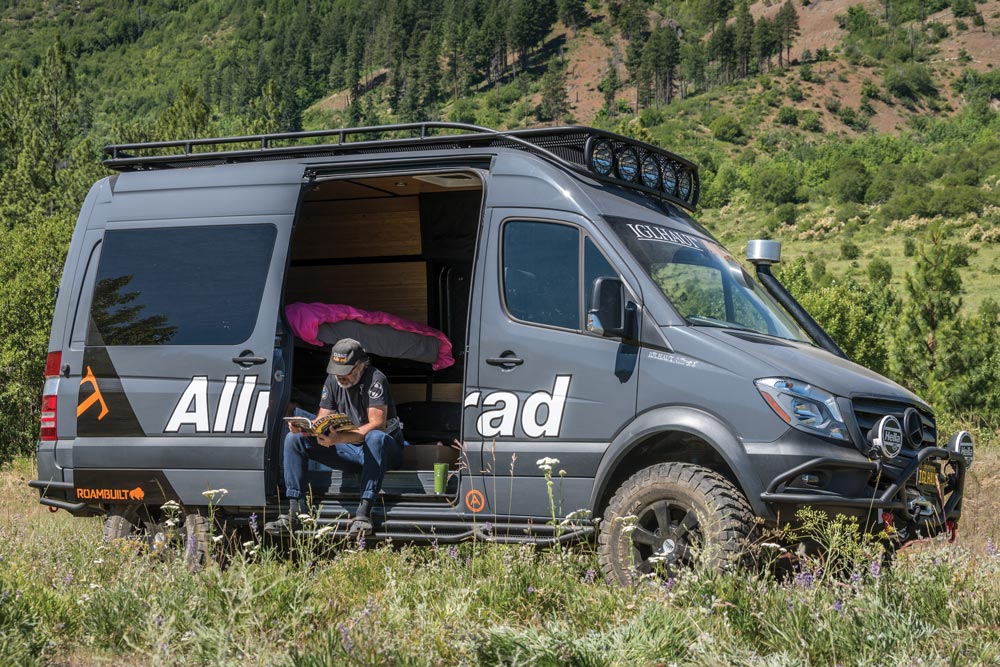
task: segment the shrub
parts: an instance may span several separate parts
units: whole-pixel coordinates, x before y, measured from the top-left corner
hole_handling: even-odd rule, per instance
[[[977,12],[974,0],[951,0],[951,7],[955,18],[973,17]]]
[[[792,203],[787,203],[779,205],[775,208],[774,213],[775,218],[780,225],[790,226],[794,225],[797,219],[797,212],[796,205]]]
[[[745,143],[746,139],[744,131],[738,120],[726,114],[722,114],[711,123],[710,128],[715,138],[721,141],[736,144],[741,144]]]
[[[750,191],[752,196],[759,201],[775,204],[782,204],[796,201],[797,193],[800,182],[801,165],[785,163],[771,162],[763,165],[753,172],[750,181]]]
[[[829,97],[824,100],[824,105],[827,110],[832,113],[836,114],[841,107],[841,101],[837,98]]]
[[[916,250],[916,242],[913,237],[909,237],[904,238],[903,247],[903,253],[905,257],[914,257]]]
[[[880,92],[878,86],[870,79],[866,79],[862,82],[861,91],[861,95],[862,99],[880,99]]]
[[[836,165],[828,181],[828,187],[832,195],[840,202],[862,202],[872,182],[872,178],[861,161],[853,158],[844,158]]]
[[[964,21],[960,19],[957,19],[954,24],[957,32],[963,32],[968,30],[968,24]]]
[[[851,107],[843,106],[837,110],[836,114],[841,121],[849,127],[857,131],[862,131],[868,128],[869,124],[868,117]]]
[[[868,264],[867,271],[870,282],[874,285],[885,285],[889,284],[892,278],[893,272],[891,264],[886,260],[877,256]]]
[[[802,81],[817,83],[819,82],[818,77],[814,73],[810,63],[804,63],[799,70],[799,76]]]
[[[859,258],[861,254],[861,250],[856,244],[849,240],[844,240],[840,246],[840,255],[842,259],[851,260]]]
[[[906,63],[890,65],[884,73],[884,84],[889,93],[900,99],[915,101],[922,96],[932,97],[937,95],[937,90],[926,67],[919,63]]]
[[[798,124],[798,112],[794,107],[784,106],[779,109],[777,116],[778,122],[784,125],[794,126]]]
[[[927,29],[930,33],[930,38],[932,42],[938,42],[948,37],[949,33],[948,27],[940,22],[934,21],[927,24]]]
[[[800,102],[804,99],[804,95],[801,89],[797,83],[793,81],[794,82],[790,83],[786,89],[786,93],[789,99],[795,102]]]
[[[799,116],[799,126],[801,129],[813,132],[819,132],[823,130],[818,114],[814,111],[802,111]]]

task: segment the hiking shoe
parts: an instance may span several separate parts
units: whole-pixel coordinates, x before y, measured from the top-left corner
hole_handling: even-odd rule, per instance
[[[280,515],[276,520],[269,522],[264,525],[264,532],[270,535],[278,536],[290,534],[302,528],[301,520],[296,516],[291,516],[287,514]]]
[[[349,529],[349,535],[356,535],[361,536],[373,534],[373,525],[371,519],[365,516],[361,516],[355,518],[352,522]]]

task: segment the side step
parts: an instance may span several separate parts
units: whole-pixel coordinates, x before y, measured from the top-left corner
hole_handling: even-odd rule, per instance
[[[408,502],[387,506],[378,505],[373,508],[372,517],[375,528],[374,534],[367,536],[365,541],[428,544],[450,544],[468,540],[496,543],[534,544],[542,547],[584,539],[595,531],[593,525],[558,526],[526,517],[499,517],[478,515],[473,518],[459,514],[448,503],[440,502]],[[321,530],[323,539],[346,539],[357,504],[356,500],[347,504],[332,500],[323,500],[318,507],[315,524],[296,532],[296,537],[318,537]],[[323,530],[330,527],[334,530]]]

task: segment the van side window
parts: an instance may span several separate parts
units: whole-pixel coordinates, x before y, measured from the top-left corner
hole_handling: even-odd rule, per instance
[[[257,318],[277,231],[273,224],[111,230],[105,233],[91,307],[87,345],[218,345],[237,344],[251,337]]]
[[[512,221],[503,226],[502,258],[503,266],[503,288],[507,310],[515,318],[529,322],[576,330],[581,327],[580,298],[580,231],[575,227],[553,223],[530,221]]]

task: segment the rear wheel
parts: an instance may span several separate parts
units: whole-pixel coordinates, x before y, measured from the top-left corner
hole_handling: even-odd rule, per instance
[[[171,518],[158,515],[154,517],[146,506],[124,506],[112,508],[105,522],[103,536],[105,542],[125,540],[136,543],[149,553],[165,559],[180,558],[191,571],[199,570],[212,560],[212,544],[209,518],[199,511],[184,509]]]
[[[753,523],[753,513],[746,499],[732,483],[717,473],[696,465],[680,463],[662,463],[640,470],[625,481],[614,494],[605,512],[598,536],[598,558],[605,576],[610,580],[625,584],[632,583],[643,575],[655,572],[669,574],[694,565],[698,561],[715,568],[738,561],[745,548]]]

